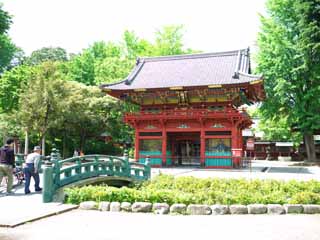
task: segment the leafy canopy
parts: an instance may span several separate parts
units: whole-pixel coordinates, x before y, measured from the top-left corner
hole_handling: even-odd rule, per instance
[[[257,71],[264,75],[267,98],[262,106],[263,117],[272,118],[276,121],[282,118],[286,118],[291,129],[295,128],[304,134],[312,134],[314,130],[319,129],[320,123],[320,59],[320,15],[319,0],[269,0],[267,3],[268,17],[261,17],[262,28],[258,38],[259,52],[257,58],[258,64]]]
[[[67,61],[68,59],[67,53],[65,49],[58,47],[55,48],[51,47],[45,47],[38,50],[32,52],[30,57],[27,58],[25,62],[30,65],[37,65],[47,61]]]
[[[2,3],[0,3],[0,73],[1,73],[11,65],[11,62],[14,58],[16,54],[19,50],[12,42],[10,38],[7,33],[9,29],[12,22],[11,17],[8,12],[4,11]]]

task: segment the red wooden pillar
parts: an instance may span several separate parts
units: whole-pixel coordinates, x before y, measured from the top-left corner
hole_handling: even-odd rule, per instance
[[[164,123],[162,126],[162,166],[166,166],[166,158],[167,142],[167,136],[166,132],[165,125]]]
[[[238,132],[236,126],[237,125],[233,125],[232,127],[231,134],[231,148],[233,149],[238,148],[238,142],[237,144],[238,138]]]
[[[205,136],[204,125],[202,122],[201,124],[200,141],[200,165],[204,167],[205,167]]]
[[[139,136],[139,132],[137,128],[135,130],[135,161],[139,162],[139,145],[140,141]]]
[[[236,127],[237,135],[236,133],[237,139],[237,147],[238,149],[241,148],[240,137],[240,131],[238,126]]]
[[[240,147],[243,151],[243,141],[242,130],[243,129],[239,128],[239,145],[240,143],[239,149]]]
[[[235,122],[234,125],[233,124],[231,132],[232,134],[231,143],[232,155],[232,159],[233,165],[234,167],[237,163],[235,162],[237,162],[237,158],[234,157],[234,153],[235,149],[238,149],[238,135],[237,126]]]

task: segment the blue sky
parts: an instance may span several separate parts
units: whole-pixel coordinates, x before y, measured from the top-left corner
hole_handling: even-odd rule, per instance
[[[264,14],[264,0],[186,0],[163,0],[159,1],[145,0],[114,0],[110,1],[104,0],[2,0],[4,7],[13,17],[13,22],[9,33],[14,42],[28,54],[37,49],[50,46],[64,48],[69,52],[76,53],[87,47],[95,41],[120,41],[123,33],[126,29],[135,31],[139,37],[152,41],[155,31],[165,25],[174,24],[183,24],[185,28],[184,42],[187,47],[208,52],[232,50],[249,46],[253,48],[259,27],[259,18],[258,13]]]

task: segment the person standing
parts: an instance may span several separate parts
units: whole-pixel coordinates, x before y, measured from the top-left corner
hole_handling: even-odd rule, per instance
[[[33,177],[33,178],[35,182],[35,191],[38,192],[42,190],[39,185],[40,181],[39,170],[40,170],[41,150],[40,146],[35,146],[34,149],[33,153],[29,154],[26,159],[25,163],[26,163],[24,170],[25,178],[25,194],[29,194],[30,192],[30,188],[29,190],[31,177]]]
[[[75,149],[73,155],[73,157],[78,157],[79,155],[79,150],[77,149]]]
[[[13,170],[15,166],[14,152],[13,147],[14,141],[13,139],[9,139],[5,142],[7,143],[1,148],[0,149],[0,183],[1,183],[4,176],[6,176],[8,178],[7,187],[7,194],[8,194],[12,193],[13,179]]]
[[[84,156],[84,153],[81,149],[79,152],[79,156]]]

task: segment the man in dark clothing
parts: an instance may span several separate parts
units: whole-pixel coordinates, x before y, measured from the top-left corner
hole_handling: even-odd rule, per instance
[[[5,142],[7,143],[1,148],[0,149],[0,183],[1,183],[4,176],[7,176],[8,178],[7,189],[7,193],[11,193],[13,182],[13,169],[15,166],[14,152],[13,147],[14,141],[13,139],[9,139]]]

